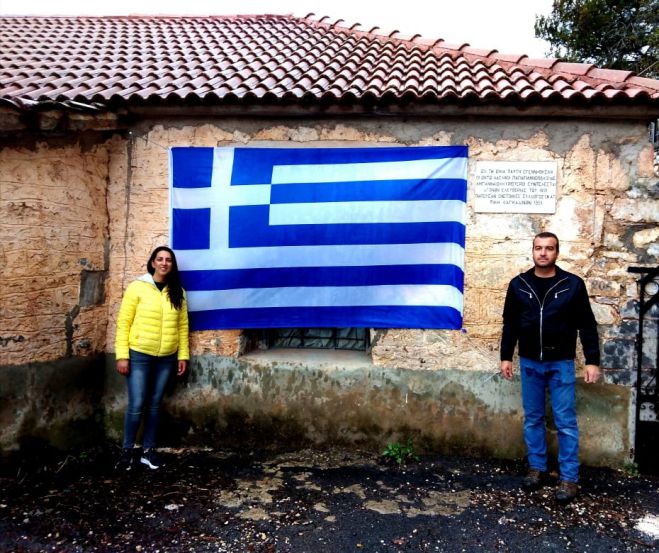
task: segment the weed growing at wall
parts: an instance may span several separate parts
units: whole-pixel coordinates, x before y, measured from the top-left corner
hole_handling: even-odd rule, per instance
[[[381,455],[386,459],[395,461],[400,466],[411,461],[419,461],[419,457],[416,453],[411,439],[408,439],[405,445],[395,442],[388,444]]]

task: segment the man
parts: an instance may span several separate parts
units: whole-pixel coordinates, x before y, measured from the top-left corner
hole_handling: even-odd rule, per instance
[[[516,343],[519,349],[524,415],[524,438],[527,446],[529,471],[523,482],[523,488],[528,491],[536,490],[548,482],[545,416],[545,389],[549,388],[554,421],[558,432],[560,480],[555,499],[565,504],[576,497],[579,465],[578,456],[578,432],[575,395],[575,367],[576,339],[579,334],[586,361],[584,379],[585,383],[595,383],[600,376],[599,343],[596,324],[583,279],[559,268],[556,263],[559,252],[559,241],[555,233],[543,232],[534,237],[532,252],[534,267],[512,279],[508,287],[503,314],[503,330],[501,342],[501,374],[508,380],[512,379],[513,369],[512,359]]]

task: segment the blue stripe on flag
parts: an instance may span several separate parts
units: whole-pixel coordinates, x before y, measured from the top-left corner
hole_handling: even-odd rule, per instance
[[[462,317],[459,311],[449,307],[437,306],[428,307],[410,306],[357,306],[353,307],[320,307],[308,308],[292,307],[270,308],[232,309],[190,312],[190,328],[194,331],[218,329],[271,328],[308,327],[314,328],[333,327],[394,328],[448,328],[459,329],[462,325]]]
[[[362,223],[310,225],[280,225],[272,226],[268,224],[269,206],[235,206],[230,208],[229,221],[229,248],[317,245],[401,244],[444,242],[465,243],[465,227],[462,223],[450,222],[418,223]]]
[[[446,146],[434,147],[425,147],[346,148],[235,148],[234,153],[233,171],[230,184],[238,185],[261,184],[270,182],[274,165],[332,164],[390,162],[417,160],[440,159],[462,157],[467,158],[468,146]]]
[[[324,183],[274,185],[271,189],[271,204],[325,202],[367,201],[387,201],[404,200],[408,201],[431,200],[457,200],[466,201],[466,181],[459,179],[427,179],[422,181],[412,180]]]
[[[365,286],[395,284],[443,284],[462,289],[463,281],[463,271],[456,265],[410,265],[338,267],[304,267],[190,271],[181,271],[181,277],[184,288],[188,291],[237,289],[244,288],[262,288],[316,286]]]
[[[172,186],[176,188],[202,188],[211,186],[214,156],[214,148],[199,148],[173,147],[171,151],[172,181]]]

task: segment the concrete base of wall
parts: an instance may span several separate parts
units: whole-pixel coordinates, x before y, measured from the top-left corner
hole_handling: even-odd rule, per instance
[[[104,382],[104,356],[91,357],[72,357],[53,362],[1,367],[0,373],[0,452],[1,456],[50,447],[64,449],[96,443],[104,438],[103,427],[102,399]]]
[[[521,404],[519,379],[508,382],[490,372],[454,370],[428,371],[393,369],[373,366],[365,355],[348,352],[262,351],[237,359],[202,355],[194,359],[188,376],[177,383],[165,403],[160,435],[162,445],[256,446],[281,445],[292,447],[312,444],[320,446],[335,444],[380,449],[389,442],[413,440],[417,451],[467,455],[485,455],[504,458],[519,458],[525,454],[522,432],[523,414]],[[585,385],[581,382],[577,386],[582,462],[597,466],[620,466],[629,460],[631,389],[609,384]],[[104,402],[106,413],[106,431],[111,439],[120,440],[126,399],[125,386],[121,377],[108,369]],[[550,422],[549,439],[551,451],[556,451],[556,433]]]
[[[268,351],[251,354],[237,359],[204,355],[194,359],[187,377],[173,384],[162,411],[161,440],[164,445],[257,446],[275,445],[288,447],[341,445],[379,450],[390,442],[413,440],[417,451],[513,458],[523,457],[522,414],[519,379],[508,382],[490,372],[453,370],[427,371],[375,367],[366,355],[352,352],[300,351]],[[108,438],[118,442],[121,438],[126,399],[125,380],[114,371],[114,357],[68,358],[57,362],[3,367],[0,373],[0,454],[45,447],[67,448],[91,445]],[[628,461],[632,441],[630,427],[631,389],[609,384],[577,385],[582,461],[594,466],[620,466]],[[556,433],[550,422],[549,438],[551,451],[556,451]]]

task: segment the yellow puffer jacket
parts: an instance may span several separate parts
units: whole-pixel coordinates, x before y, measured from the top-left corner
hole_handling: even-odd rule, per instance
[[[160,357],[170,355],[178,351],[178,360],[189,360],[187,301],[184,294],[183,304],[180,310],[174,309],[169,300],[166,287],[160,292],[155,284],[151,275],[147,273],[128,286],[123,297],[117,320],[117,328],[115,345],[116,359],[129,359],[129,349],[150,355]]]

